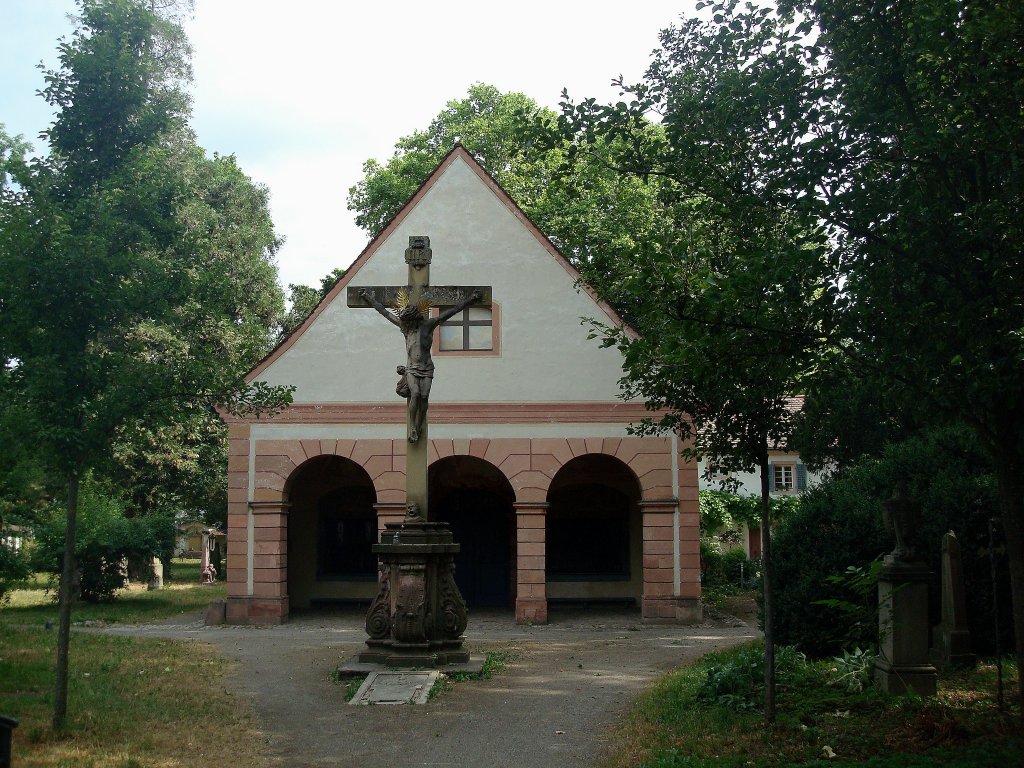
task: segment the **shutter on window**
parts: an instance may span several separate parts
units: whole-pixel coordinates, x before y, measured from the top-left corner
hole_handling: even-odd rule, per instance
[[[775,486],[775,482],[774,465],[769,463],[768,468],[768,475],[769,491],[773,493],[776,489]]]
[[[801,491],[806,490],[807,478],[807,474],[806,465],[798,463],[796,466],[796,488]]]

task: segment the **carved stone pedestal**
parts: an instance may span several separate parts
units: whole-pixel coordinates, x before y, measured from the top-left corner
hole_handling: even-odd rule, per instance
[[[407,520],[401,523],[388,523],[381,535],[381,542],[372,548],[380,559],[379,589],[366,618],[367,650],[358,655],[359,662],[396,667],[433,667],[469,663],[469,653],[462,648],[467,620],[466,605],[455,583],[453,573],[453,557],[460,551],[446,523]]]
[[[924,563],[902,561],[888,554],[884,559],[879,584],[880,653],[875,663],[875,679],[881,689],[891,693],[902,693],[912,690],[921,696],[934,696],[936,692],[937,669],[929,662],[928,582],[930,575]]]

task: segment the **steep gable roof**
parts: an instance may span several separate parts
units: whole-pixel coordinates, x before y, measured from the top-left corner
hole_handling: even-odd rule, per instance
[[[246,375],[246,381],[253,381],[292,346],[316,320],[327,306],[331,304],[346,288],[363,266],[404,220],[454,162],[462,159],[495,196],[551,256],[590,297],[595,302],[614,325],[627,325],[613,308],[597,296],[596,292],[584,282],[581,274],[515,202],[501,186],[461,144],[456,144],[452,150],[444,157],[430,175],[381,231],[368,244],[348,269],[300,325]]]

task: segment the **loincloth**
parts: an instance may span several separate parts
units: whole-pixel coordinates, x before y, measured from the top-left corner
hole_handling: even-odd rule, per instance
[[[429,366],[425,365],[416,365],[406,366],[405,374],[409,374],[417,378],[433,378],[434,367],[431,363]]]

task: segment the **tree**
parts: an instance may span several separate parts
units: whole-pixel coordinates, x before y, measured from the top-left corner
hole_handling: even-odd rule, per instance
[[[711,34],[711,25],[693,19],[665,32],[645,84],[632,88],[633,102],[602,106],[588,100],[577,106],[567,102],[558,122],[544,127],[576,143],[579,155],[591,154],[598,139],[614,149],[612,161],[623,171],[642,177],[662,177],[662,195],[671,195],[676,248],[668,253],[642,249],[626,258],[608,281],[597,280],[596,287],[608,298],[631,305],[630,320],[638,336],[623,328],[604,328],[605,343],[616,343],[625,355],[624,396],[645,398],[648,408],[666,413],[643,429],[678,432],[686,441],[685,456],[707,459],[727,471],[760,471],[761,487],[762,587],[764,602],[766,724],[774,721],[774,589],[771,565],[770,449],[789,446],[795,415],[789,403],[819,362],[837,288],[829,279],[826,238],[814,217],[785,203],[792,193],[784,176],[764,173],[765,157],[798,154],[803,129],[791,114],[809,83],[801,48],[791,41],[787,19],[764,14],[747,19],[749,37]],[[645,115],[660,112],[662,130],[651,131]],[[757,51],[771,46],[776,56],[759,61]]]
[[[134,424],[152,429],[175,421],[187,404],[220,404],[233,411],[278,407],[289,393],[268,387],[245,387],[239,362],[252,360],[267,342],[267,326],[275,322],[281,301],[272,256],[277,244],[266,208],[266,192],[252,186],[228,158],[207,158],[187,130],[188,100],[183,87],[189,76],[188,47],[171,4],[159,11],[141,0],[81,0],[76,32],[59,46],[59,69],[46,72],[45,99],[59,111],[47,134],[50,152],[45,158],[25,162],[21,150],[4,151],[0,205],[0,266],[6,278],[0,290],[0,355],[7,364],[11,390],[32,421],[38,454],[66,488],[67,523],[60,587],[54,728],[63,728],[67,711],[67,666],[79,481],[90,469],[109,470],[116,441],[129,439]]]
[[[665,414],[640,426],[640,432],[677,432],[686,442],[683,454],[694,459],[707,459],[728,472],[759,470],[761,479],[762,586],[764,601],[766,722],[774,720],[774,605],[771,563],[771,511],[769,491],[769,450],[788,445],[794,414],[790,407],[791,395],[813,366],[817,356],[818,320],[816,302],[804,298],[819,292],[820,248],[798,228],[780,230],[776,222],[758,222],[722,209],[713,221],[720,233],[732,235],[722,243],[704,243],[687,252],[662,258],[655,264],[641,257],[631,263],[636,276],[627,289],[646,298],[634,302],[633,325],[638,335],[623,327],[602,329],[605,344],[616,343],[625,357],[624,397],[644,397],[648,408]]]
[[[1020,52],[1024,43],[1024,5],[1008,0],[980,3],[894,0],[883,4],[824,0],[797,4],[815,20],[843,111],[836,114],[831,132],[843,151],[829,167],[833,194],[823,202],[844,268],[850,300],[845,308],[843,332],[856,343],[871,379],[889,386],[902,404],[925,403],[941,419],[960,421],[973,430],[990,458],[998,481],[1000,514],[1010,568],[1018,665],[1024,664],[1024,301],[1024,243],[1021,212],[1024,208],[1024,80],[1021,76]],[[1024,705],[1024,683],[1017,692]]]
[[[815,374],[828,369],[829,351],[842,354],[859,379],[884,392],[907,413],[928,409],[931,422],[958,422],[975,431],[995,468],[1011,574],[1018,664],[1024,664],[1024,318],[1021,220],[1024,81],[1020,76],[1020,51],[1024,42],[1024,6],[1010,0],[981,4],[922,0],[857,1],[794,0],[774,9],[725,0],[711,3],[708,20],[688,19],[662,33],[661,46],[643,83],[624,88],[631,103],[566,105],[560,124],[585,149],[598,136],[618,142],[617,164],[625,173],[664,175],[684,192],[737,193],[745,203],[822,228],[826,234],[829,302],[819,302],[823,357],[807,371],[804,386],[827,388]],[[772,296],[780,332],[802,328],[789,317],[789,293]],[[651,111],[663,114],[664,142],[638,127]],[[746,186],[735,186],[737,163]],[[814,293],[797,297],[797,309]]]

